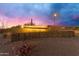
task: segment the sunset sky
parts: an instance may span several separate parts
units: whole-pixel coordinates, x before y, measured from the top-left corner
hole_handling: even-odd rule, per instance
[[[5,27],[16,26],[14,25],[19,25],[27,23],[29,23],[31,18],[32,18],[34,23],[37,25],[53,25],[54,24],[53,21],[54,17],[53,19],[53,14],[56,13],[59,15],[56,17],[56,23],[55,21],[56,25],[65,26],[79,26],[79,4],[75,3],[77,4],[73,3],[66,3],[68,4],[64,3],[41,3],[43,4],[39,3],[41,4],[37,3],[38,4],[34,3],[36,4],[32,3],[34,4],[30,3],[25,3],[27,4],[21,3],[13,3],[15,4],[11,3],[4,3],[0,4],[0,27],[2,22],[3,22],[5,26]]]

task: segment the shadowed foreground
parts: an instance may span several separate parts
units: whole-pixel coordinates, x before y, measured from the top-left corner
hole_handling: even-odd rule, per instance
[[[32,56],[71,56],[71,55],[76,55],[76,56],[78,55],[79,56],[79,38],[39,38],[39,39],[31,39],[31,40],[26,40],[26,42],[28,42],[36,47],[33,48],[32,54],[31,54]],[[18,41],[18,42],[9,42],[9,43],[1,44],[2,43],[2,41],[5,42],[6,40],[4,39],[5,41],[2,40],[2,39],[1,40],[2,40],[0,43],[1,46],[0,46],[0,53],[5,53],[5,54],[0,54],[0,55],[17,55],[15,53],[16,48],[19,47],[22,43],[21,41]],[[12,48],[12,47],[15,47],[15,48]],[[14,49],[12,50],[12,49]]]

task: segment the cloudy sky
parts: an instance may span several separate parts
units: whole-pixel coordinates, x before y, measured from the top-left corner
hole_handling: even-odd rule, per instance
[[[13,3],[15,4],[11,3],[7,3],[6,5],[6,3],[2,4],[4,3],[0,4],[0,27],[2,22],[3,22],[6,27],[15,26],[15,25],[19,25],[27,23],[29,23],[31,18],[32,18],[34,23],[37,25],[54,25],[53,19],[54,20],[53,14],[56,13],[59,15],[54,19],[56,20],[55,23],[56,25],[65,26],[79,26],[79,4],[75,3],[77,4],[71,3],[66,4],[68,3],[45,3],[47,4],[43,3],[42,4],[40,3],[41,4],[37,3],[38,4],[34,3],[36,4],[32,3],[34,4],[30,3],[25,3],[27,4],[21,3]]]

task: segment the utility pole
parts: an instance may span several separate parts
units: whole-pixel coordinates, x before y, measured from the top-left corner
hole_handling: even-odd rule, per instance
[[[4,28],[4,24],[3,19],[2,17],[0,21],[1,25],[2,30]]]

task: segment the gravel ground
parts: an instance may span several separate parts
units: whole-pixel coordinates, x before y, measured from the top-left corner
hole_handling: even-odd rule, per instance
[[[31,55],[34,56],[79,56],[79,38],[77,37],[73,37],[75,38],[42,38],[36,39],[26,40],[27,43],[28,41],[31,45],[35,46],[35,49],[34,47]],[[9,56],[7,55],[11,56],[15,56],[16,55],[15,52],[16,48],[22,45],[23,44],[22,41],[14,42],[7,42],[7,39],[4,39],[0,38],[0,55],[4,56],[2,55]]]

